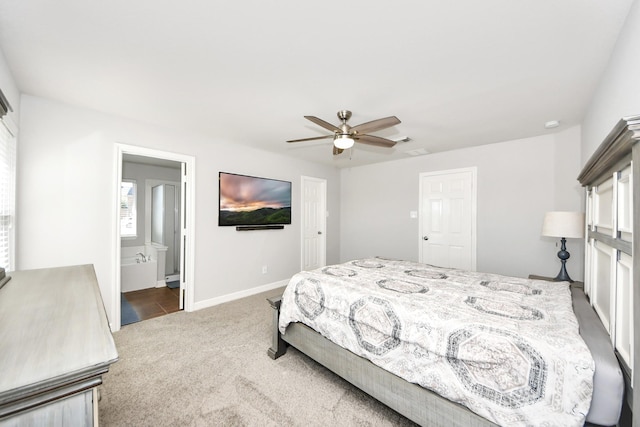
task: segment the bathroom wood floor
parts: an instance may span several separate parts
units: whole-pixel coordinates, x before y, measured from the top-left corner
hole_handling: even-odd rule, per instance
[[[179,288],[172,289],[167,287],[161,287],[159,288],[152,288],[129,292],[125,292],[126,298],[138,315],[141,321],[179,311]]]

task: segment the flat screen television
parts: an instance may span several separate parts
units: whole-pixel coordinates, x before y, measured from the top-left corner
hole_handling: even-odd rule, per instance
[[[242,175],[224,172],[219,172],[219,226],[262,226],[291,224],[291,182],[265,178]]]

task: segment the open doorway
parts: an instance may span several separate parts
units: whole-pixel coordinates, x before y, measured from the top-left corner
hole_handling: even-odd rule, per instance
[[[118,213],[116,263],[113,320],[112,329],[118,330],[120,326],[181,310],[191,311],[193,307],[193,218],[193,195],[194,159],[189,156],[132,146],[118,145],[117,162]]]

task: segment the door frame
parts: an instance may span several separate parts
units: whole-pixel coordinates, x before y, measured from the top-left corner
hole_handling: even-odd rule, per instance
[[[477,267],[477,166],[472,167],[437,171],[427,172],[423,172],[419,174],[419,209],[418,213],[419,227],[419,262],[424,263],[423,255],[422,236],[424,236],[423,225],[423,218],[425,214],[423,211],[423,178],[442,175],[447,175],[463,173],[467,172],[471,173],[472,184],[471,197],[471,243],[472,271],[476,271]]]
[[[112,225],[114,238],[113,243],[114,268],[112,272],[112,281],[114,285],[110,296],[111,304],[111,328],[113,332],[120,330],[121,325],[121,280],[120,276],[121,262],[120,202],[120,183],[122,179],[122,164],[124,154],[128,154],[178,162],[182,164],[182,179],[184,184],[181,190],[182,219],[181,224],[181,289],[185,290],[181,297],[185,311],[194,311],[195,304],[194,295],[195,283],[194,279],[195,221],[195,157],[187,155],[124,144],[115,143],[115,180],[113,191],[114,220]]]
[[[321,184],[322,188],[322,204],[321,208],[322,212],[321,219],[322,217],[322,242],[321,261],[321,266],[326,266],[326,250],[327,246],[326,242],[327,216],[327,180],[325,179],[306,176],[301,176],[300,200],[301,200],[300,206],[301,218],[300,238],[301,246],[300,270],[304,270],[304,265],[305,255],[304,250],[305,246],[304,243],[305,235],[304,237],[305,225],[305,201],[304,197],[305,191],[304,191],[306,182],[315,182]]]

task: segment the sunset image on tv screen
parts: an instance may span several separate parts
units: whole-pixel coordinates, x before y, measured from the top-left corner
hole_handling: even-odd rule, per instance
[[[220,172],[219,177],[219,226],[291,224],[291,182]]]

